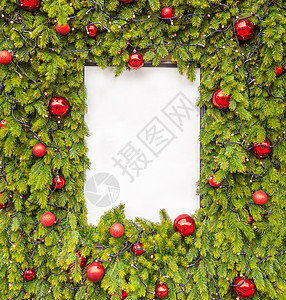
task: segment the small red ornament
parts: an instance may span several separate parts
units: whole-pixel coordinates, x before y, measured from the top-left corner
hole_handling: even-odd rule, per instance
[[[246,277],[244,281],[244,277],[241,277],[239,276],[234,279],[233,284],[234,285],[233,288],[235,292],[240,299],[250,299],[254,294],[256,290],[256,287],[253,280],[249,279]]]
[[[260,158],[264,158],[268,156],[272,151],[271,142],[268,138],[265,138],[264,142],[262,143],[253,143],[253,147],[254,146],[250,151],[257,157]]]
[[[77,256],[78,254],[79,260],[79,265],[81,269],[85,269],[84,268],[86,265],[87,259],[81,256],[80,252],[76,251]],[[74,264],[73,263],[69,265],[69,269],[72,269]]]
[[[37,10],[37,8],[38,10],[41,4],[41,0],[20,0],[20,6],[26,10],[33,12]]]
[[[0,64],[5,65],[9,64],[12,60],[12,54],[10,52],[6,50],[2,50],[1,52],[0,50]]]
[[[35,279],[36,273],[34,268],[33,268],[29,270],[25,269],[23,276],[25,279],[29,281],[33,279],[34,277]]]
[[[105,271],[103,266],[101,263],[97,262],[90,263],[87,267],[86,271],[87,279],[92,282],[97,282],[101,280],[104,276],[105,275]]]
[[[97,34],[98,28],[93,24],[89,24],[91,25],[87,25],[86,28],[87,35],[91,37],[95,37]]]
[[[42,157],[44,156],[46,152],[46,148],[43,144],[39,143],[34,146],[32,151],[35,156],[38,157]]]
[[[57,24],[56,26],[56,30],[59,34],[63,35],[67,35],[70,31],[70,27],[68,23],[67,23],[64,25]]]
[[[251,39],[254,34],[255,27],[254,26],[249,19],[243,19],[238,21],[237,21],[235,25],[235,32],[238,39],[238,40],[243,41],[245,41]]]
[[[224,94],[222,90],[223,89],[219,89],[215,91],[212,98],[213,104],[220,109],[225,109],[229,107],[229,103],[231,96],[232,95],[224,95]]]
[[[0,124],[0,128],[4,128],[6,124],[6,121],[5,120],[1,120]]]
[[[191,235],[195,230],[195,223],[194,219],[190,216],[186,214],[182,214],[177,217],[174,222],[174,229],[175,231],[179,231],[182,236],[185,237]]]
[[[261,191],[256,191],[253,195],[253,201],[257,204],[262,205],[266,203],[267,201],[267,196],[265,192]]]
[[[173,17],[173,9],[169,7],[164,7],[161,11],[161,17],[165,19],[168,19]]]
[[[221,182],[217,182],[214,180],[214,176],[213,176],[211,177],[210,177],[208,181],[209,183],[212,187],[216,187],[220,186]]]
[[[133,245],[132,248],[132,252],[136,254],[134,255],[141,255],[143,253],[144,249],[143,250],[143,246],[140,242],[138,243]]]
[[[247,218],[248,220],[248,224],[251,225],[253,224],[254,220],[252,216],[248,216]]]
[[[58,118],[63,117],[67,114],[70,108],[70,105],[67,99],[63,97],[59,96],[55,96],[57,97],[54,97],[50,100],[48,108],[50,112],[53,116]]]
[[[121,294],[122,292],[121,299],[122,300],[126,299],[126,298],[128,295],[129,294],[125,291],[121,289]]]
[[[165,298],[168,294],[168,288],[165,284],[161,283],[156,287],[155,292],[156,296],[159,298]]]
[[[60,176],[56,176],[53,180],[53,187],[57,189],[61,189],[65,184],[65,182],[64,178]]]
[[[134,52],[129,56],[128,66],[132,69],[135,70],[142,68],[140,67],[143,67],[144,63],[143,57],[140,53]]]
[[[125,4],[128,4],[133,2],[133,0],[121,0],[119,1]]]
[[[116,238],[120,237],[122,236],[124,232],[124,228],[122,224],[118,223],[114,223],[110,228],[110,232],[111,236],[115,237]]]
[[[279,67],[275,66],[276,72],[276,76],[280,76],[283,72],[283,68],[281,67]]]
[[[50,212],[48,212],[44,213],[41,217],[41,220],[40,221],[43,226],[48,227],[52,226],[55,222],[55,216],[54,214]]]

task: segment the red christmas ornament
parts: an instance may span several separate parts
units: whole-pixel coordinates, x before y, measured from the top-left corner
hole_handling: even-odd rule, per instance
[[[78,254],[79,260],[79,265],[81,269],[85,269],[84,268],[86,265],[87,259],[81,256],[80,252],[76,251],[77,256]],[[72,269],[74,264],[73,263],[69,265],[69,269]]]
[[[41,217],[41,220],[40,221],[43,226],[48,227],[52,226],[55,222],[55,216],[54,214],[50,212],[48,212],[44,213]]]
[[[121,0],[119,1],[125,4],[128,4],[134,1],[132,0]]]
[[[253,201],[257,204],[262,205],[266,203],[267,201],[267,196],[265,192],[261,191],[256,191],[253,195]]]
[[[29,270],[25,269],[23,276],[25,279],[29,281],[33,279],[34,277],[35,279],[36,273],[34,268],[33,268]]]
[[[33,12],[37,10],[37,8],[38,10],[41,4],[41,0],[20,0],[20,6],[26,10]]]
[[[140,242],[138,243],[133,245],[132,248],[132,252],[136,254],[134,255],[141,255],[143,253],[144,249],[143,250],[143,246]]]
[[[229,103],[231,96],[232,95],[224,95],[224,94],[222,90],[223,89],[219,89],[215,91],[212,98],[213,104],[220,109],[225,109],[229,107]]]
[[[101,280],[104,276],[105,275],[105,271],[103,266],[101,263],[97,262],[93,262],[87,266],[86,273],[88,280],[92,282],[97,282]]]
[[[94,24],[89,24],[91,25],[87,25],[86,28],[87,35],[91,37],[95,37],[97,34],[98,29],[97,28]]]
[[[253,143],[253,147],[254,146],[250,151],[257,157],[260,158],[264,158],[268,156],[272,151],[271,142],[268,138],[265,138],[264,142],[262,143]]]
[[[280,76],[283,72],[283,68],[281,67],[279,67],[275,66],[276,72],[276,76]]]
[[[46,152],[46,148],[43,144],[39,143],[34,146],[32,151],[35,156],[38,157],[42,157],[44,156]]]
[[[248,224],[251,225],[253,224],[254,220],[252,216],[248,216],[247,218],[248,220]]]
[[[59,176],[58,176],[54,178],[53,181],[53,187],[57,189],[61,189],[65,184],[65,181],[63,177]]]
[[[173,9],[169,7],[164,7],[161,11],[161,17],[165,19],[168,19],[173,17]]]
[[[214,180],[214,176],[210,177],[208,181],[209,183],[212,187],[216,187],[220,186],[221,182],[218,182],[218,183]]]
[[[182,214],[177,217],[174,222],[174,229],[175,231],[179,231],[182,236],[185,237],[191,235],[195,230],[195,223],[194,219],[190,216],[186,214]]]
[[[114,223],[110,228],[110,232],[111,236],[115,237],[116,238],[120,237],[122,236],[124,232],[124,228],[122,224],[118,223]]]
[[[53,116],[58,118],[63,117],[67,114],[70,108],[70,105],[67,99],[63,97],[59,96],[55,96],[57,97],[54,97],[50,100],[48,108],[50,112]]]
[[[156,287],[155,292],[156,296],[159,298],[165,298],[168,294],[168,288],[165,284],[161,283]]]
[[[6,50],[2,50],[1,52],[0,50],[0,64],[5,65],[9,64],[12,60],[12,54],[10,52]]]
[[[56,26],[56,30],[59,34],[63,35],[67,35],[70,31],[70,27],[68,23],[67,23],[64,25],[57,24]]]
[[[256,287],[253,281],[254,280],[249,279],[246,277],[244,281],[244,277],[239,277],[239,276],[234,279],[233,284],[234,285],[233,288],[235,292],[240,299],[250,299],[254,294],[256,290]]]
[[[125,291],[121,289],[121,294],[122,292],[121,299],[122,300],[126,299],[126,298],[128,295],[129,294]]]
[[[140,53],[134,52],[129,56],[128,66],[132,69],[135,70],[142,68],[140,67],[143,67],[144,63],[143,57]]]
[[[5,120],[1,120],[0,125],[0,129],[5,127],[6,123],[6,121]]]
[[[254,34],[254,26],[249,19],[243,19],[241,20],[237,21],[235,25],[235,32],[238,39],[238,40],[243,41],[249,40]]]

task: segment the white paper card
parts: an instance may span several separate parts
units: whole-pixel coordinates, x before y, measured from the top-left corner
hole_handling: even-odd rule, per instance
[[[159,221],[159,210],[164,208],[173,220],[181,213],[193,214],[199,207],[200,199],[196,192],[196,185],[199,179],[200,165],[200,145],[199,141],[200,121],[200,110],[195,104],[199,96],[200,70],[196,70],[196,82],[190,82],[186,77],[179,74],[176,68],[160,67],[142,68],[136,71],[127,71],[122,75],[115,77],[113,67],[103,70],[95,66],[87,66],[85,70],[85,82],[88,93],[87,103],[89,112],[84,116],[91,135],[87,138],[88,154],[92,166],[86,172],[86,182],[84,192],[88,210],[88,221],[96,226],[104,212],[121,203],[125,204],[125,210],[127,218],[143,217],[155,222]]]

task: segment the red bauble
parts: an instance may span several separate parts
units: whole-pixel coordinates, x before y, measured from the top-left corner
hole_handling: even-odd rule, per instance
[[[12,60],[12,54],[10,52],[6,50],[2,50],[1,52],[0,50],[0,64],[5,65],[9,64]]]
[[[63,177],[59,176],[58,176],[54,178],[53,181],[53,187],[57,189],[61,189],[65,184],[65,181]]]
[[[95,37],[97,34],[98,29],[97,28],[94,24],[89,24],[91,25],[87,25],[86,28],[87,35],[91,37]]]
[[[122,224],[118,223],[114,223],[110,228],[110,232],[111,236],[115,237],[116,238],[120,237],[122,236],[124,232],[124,228]]]
[[[40,219],[42,225],[46,227],[48,227],[52,226],[55,222],[55,216],[54,214],[50,212],[48,212],[44,213],[41,217],[41,221]]]
[[[237,286],[233,286],[233,288],[235,292],[240,299],[250,299],[254,294],[256,290],[256,287],[253,281],[254,280],[249,279],[246,277],[244,281],[244,277],[239,277],[239,276],[235,278],[232,284]]]
[[[41,0],[20,0],[20,6],[25,9],[32,12],[36,11],[40,6],[41,4]]]
[[[128,66],[132,69],[136,70],[141,68],[142,66],[143,68],[144,62],[143,57],[140,53],[134,52],[129,56]]]
[[[134,1],[132,0],[121,0],[119,1],[125,4],[128,4]]]
[[[165,284],[161,283],[156,287],[155,292],[156,296],[159,298],[165,298],[168,294],[168,288]]]
[[[104,276],[105,275],[105,271],[103,266],[101,263],[97,262],[90,263],[87,267],[86,271],[87,279],[92,282],[97,282],[101,280]]]
[[[248,220],[248,224],[251,225],[253,224],[254,220],[252,216],[248,216],[247,218]]]
[[[260,158],[264,158],[268,156],[272,151],[271,142],[268,138],[265,138],[264,142],[262,143],[252,143],[254,144],[252,145],[257,147],[253,147],[250,151],[257,157]]]
[[[57,97],[54,97],[50,100],[48,108],[50,112],[53,116],[58,118],[63,117],[67,114],[70,108],[70,105],[67,99],[63,97],[59,96],[55,96]]]
[[[126,298],[128,295],[129,294],[125,291],[121,289],[122,295],[121,296],[121,300],[127,299]]]
[[[243,41],[249,40],[254,34],[254,26],[249,19],[243,19],[241,20],[237,21],[235,25],[235,32],[238,39],[238,40]]]
[[[77,256],[78,254],[79,260],[79,265],[81,269],[85,269],[84,268],[86,265],[87,259],[81,256],[80,252],[76,251]],[[74,264],[73,263],[69,265],[69,269],[73,269],[72,268]]]
[[[34,268],[33,268],[29,270],[25,269],[23,276],[26,280],[32,280],[36,275],[36,273]]]
[[[0,124],[0,128],[4,128],[6,124],[6,121],[5,120],[1,120]]]
[[[194,219],[190,216],[186,214],[182,214],[177,217],[174,222],[174,229],[175,231],[179,231],[182,236],[185,237],[191,235],[195,231],[195,227],[196,227]]]
[[[138,243],[133,245],[132,248],[132,252],[136,254],[134,255],[140,255],[144,252],[143,247],[143,246],[140,242]]]
[[[34,146],[32,151],[35,156],[38,157],[42,157],[44,156],[46,152],[46,148],[43,144],[39,143]]]
[[[261,191],[256,191],[253,195],[253,201],[257,204],[262,205],[266,203],[267,201],[267,196],[265,192]]]
[[[224,95],[224,94],[222,90],[223,89],[219,89],[215,91],[212,98],[213,104],[220,109],[225,109],[229,107],[229,103],[231,96],[232,95]]]
[[[161,17],[165,19],[168,19],[173,17],[173,9],[169,7],[166,7],[162,9],[161,12]]]
[[[213,176],[211,177],[210,177],[208,181],[209,183],[212,187],[216,187],[220,186],[221,182],[218,182],[218,183],[215,181]]]
[[[275,66],[276,72],[276,76],[280,76],[283,72],[283,68],[281,67],[279,67]]]
[[[67,23],[64,25],[57,24],[56,26],[56,30],[59,34],[63,35],[67,35],[70,31],[70,27],[68,23]]]

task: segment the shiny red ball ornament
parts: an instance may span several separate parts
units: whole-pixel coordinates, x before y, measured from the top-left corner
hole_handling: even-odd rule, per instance
[[[283,68],[281,67],[279,67],[275,66],[276,72],[275,71],[276,75],[276,76],[280,76],[283,72]]]
[[[2,50],[1,52],[0,50],[0,64],[4,65],[8,65],[12,60],[12,54],[10,52],[6,50]]]
[[[125,4],[128,4],[133,2],[133,0],[121,0],[119,1]]]
[[[156,287],[155,291],[155,295],[159,298],[165,298],[168,294],[168,288],[165,284],[161,283]]]
[[[59,34],[63,35],[67,35],[70,31],[70,27],[68,23],[67,23],[64,25],[57,24],[56,26],[56,30]]]
[[[132,248],[132,252],[136,254],[134,255],[139,255],[143,254],[144,251],[143,246],[140,242],[138,243],[133,245]]]
[[[67,99],[63,97],[59,96],[55,96],[57,97],[54,97],[50,100],[48,108],[50,112],[54,117],[59,118],[64,117],[68,112],[70,108],[70,105]]]
[[[267,196],[265,192],[261,191],[256,191],[253,195],[253,200],[256,204],[261,205],[265,204],[267,201]]]
[[[43,226],[48,227],[52,226],[55,222],[55,216],[54,214],[50,212],[48,212],[44,213],[41,217],[41,220],[40,221]]]
[[[41,0],[20,0],[20,6],[26,10],[33,12],[39,9],[39,8],[41,4]]]
[[[194,219],[190,216],[186,214],[182,214],[177,217],[174,222],[174,229],[175,231],[179,231],[182,236],[185,237],[190,235],[194,233],[196,225]]]
[[[110,232],[111,236],[115,237],[116,238],[117,238],[122,236],[124,232],[124,228],[122,224],[120,223],[114,223],[110,228]]]
[[[127,292],[121,289],[121,294],[122,292],[121,296],[121,300],[123,300],[127,298],[128,294]]]
[[[251,225],[253,224],[254,220],[252,216],[248,216],[247,218],[248,220],[248,224]]]
[[[97,34],[98,28],[93,24],[88,25],[86,27],[86,31],[87,35],[91,37],[95,37]]]
[[[165,19],[168,19],[173,17],[173,9],[169,7],[164,7],[161,11],[161,17]]]
[[[63,177],[59,176],[58,176],[54,178],[53,181],[53,187],[57,189],[61,189],[65,184],[65,181]]]
[[[6,121],[5,120],[1,120],[0,125],[0,129],[5,127],[6,123]]]
[[[102,264],[98,262],[94,262],[90,264],[87,267],[86,271],[87,279],[92,282],[98,282],[104,277],[105,273],[105,272],[104,268]]]
[[[244,281],[244,277],[241,277],[239,276],[234,279],[233,284],[234,285],[233,288],[237,296],[241,299],[250,299],[254,294],[256,290],[256,287],[253,280],[249,279],[246,277]]]
[[[219,89],[215,91],[212,98],[213,104],[220,109],[225,109],[229,107],[229,103],[231,96],[232,95],[224,95],[224,94],[222,90],[223,89]]]
[[[252,154],[259,158],[264,158],[268,156],[272,151],[271,142],[268,138],[265,138],[264,142],[262,143],[253,143],[253,145],[254,147],[250,150]]]
[[[25,269],[23,276],[25,279],[29,281],[33,279],[34,277],[35,279],[36,273],[34,268],[33,268],[29,270]]]
[[[79,265],[81,269],[85,269],[84,268],[86,265],[87,259],[81,256],[80,252],[78,251],[76,251],[77,256],[78,254],[79,260]],[[74,264],[73,263],[69,265],[69,269],[72,269]]]
[[[128,66],[132,69],[135,70],[142,68],[140,67],[143,67],[144,63],[143,57],[140,53],[134,52],[129,56]]]
[[[34,146],[32,151],[35,156],[38,157],[42,157],[44,156],[46,152],[46,148],[45,145],[44,145],[40,143],[39,143]]]
[[[210,177],[208,181],[211,186],[214,187],[219,187],[221,183],[222,182],[216,182],[214,178],[214,176],[213,176],[211,177]]]
[[[255,27],[254,26],[249,19],[243,19],[238,21],[237,21],[235,25],[235,32],[238,39],[238,40],[243,41],[245,41],[251,39],[254,34]]]

